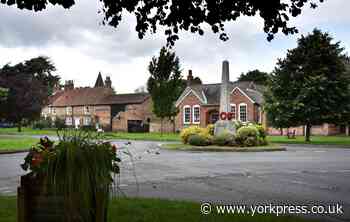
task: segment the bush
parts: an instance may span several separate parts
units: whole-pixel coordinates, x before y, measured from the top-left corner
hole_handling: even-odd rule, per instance
[[[50,118],[42,118],[42,119],[35,121],[32,126],[33,129],[41,129],[39,130],[46,128],[52,128],[52,122]]]
[[[259,133],[258,129],[254,126],[250,125],[252,126],[243,126],[237,130],[236,141],[239,145],[248,146],[254,146],[258,144],[258,137]]]
[[[214,136],[214,132],[215,128],[214,124],[209,124],[206,128],[208,133],[212,136]]]
[[[202,132],[203,133],[205,129],[203,128],[201,128],[197,126],[191,126],[187,128],[185,128],[183,129],[180,134],[181,139],[184,144],[187,144],[188,142],[189,137],[192,135],[197,135]]]
[[[195,146],[207,146],[209,143],[208,139],[203,136],[202,136],[198,134],[199,135],[193,135],[189,136],[188,141],[189,144]]]
[[[212,143],[216,145],[223,146],[235,144],[234,140],[235,140],[234,136],[228,133],[223,133],[217,136],[214,136]]]
[[[66,128],[65,122],[64,120],[60,118],[56,118],[54,122],[55,129],[56,128],[59,130]]]
[[[258,137],[263,138],[265,139],[267,134],[265,129],[262,125],[256,124],[255,126],[259,133]]]
[[[234,120],[233,123],[236,129],[237,130],[243,126],[243,123],[238,120]]]

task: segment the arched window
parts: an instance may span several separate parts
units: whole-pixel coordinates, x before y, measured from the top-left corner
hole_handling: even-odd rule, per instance
[[[236,119],[236,104],[230,104],[231,110],[230,111],[232,114],[232,119]]]
[[[199,124],[200,122],[200,106],[198,105],[194,105],[193,108],[193,115],[192,119],[194,124]]]
[[[239,120],[242,122],[247,122],[248,111],[247,108],[247,104],[243,103],[242,103],[240,104],[239,105]]]
[[[191,107],[187,105],[183,107],[183,123],[185,124],[189,124],[191,120]]]

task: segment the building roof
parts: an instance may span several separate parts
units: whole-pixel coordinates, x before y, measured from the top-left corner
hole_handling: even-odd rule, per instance
[[[104,82],[101,74],[100,71],[96,80],[94,88],[95,86],[95,88],[98,87],[104,87]]]
[[[128,94],[122,94],[110,95],[106,97],[99,102],[102,104],[136,104],[143,103],[144,101],[150,97],[151,96],[147,93],[132,93]]]
[[[56,107],[76,106],[93,105],[103,105],[124,104],[138,104],[143,102],[151,96],[147,93],[118,94],[113,95],[113,90],[110,88],[102,87],[94,88],[87,87],[83,88],[77,88],[70,90],[60,91],[53,95],[49,97],[48,105]]]
[[[188,86],[181,95],[177,101],[175,105],[179,105],[182,100],[189,94],[192,92],[203,104],[208,105],[220,105],[220,94],[221,82],[216,84],[201,84]],[[257,85],[252,82],[244,81],[237,81],[235,82],[230,82],[229,87],[229,91],[232,92],[236,87],[240,90],[251,100],[255,103],[259,104],[263,104],[263,95],[264,87],[260,85]]]
[[[86,88],[76,88],[69,90],[62,91],[62,93],[49,105],[56,106],[70,106],[91,105],[96,105],[101,104],[102,99],[103,99],[107,96],[113,94],[113,90],[109,88],[104,88],[100,87],[96,88],[84,87]]]

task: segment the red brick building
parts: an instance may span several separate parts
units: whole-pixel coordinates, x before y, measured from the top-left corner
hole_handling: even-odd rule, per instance
[[[221,83],[216,84],[189,84],[176,102],[176,106],[179,110],[179,113],[176,118],[176,129],[180,130],[191,125],[197,125],[203,127],[216,122],[219,118],[220,92]],[[231,112],[234,114],[232,118],[244,122],[261,123],[268,131],[269,135],[281,135],[281,130],[270,127],[263,111],[263,95],[264,87],[250,82],[229,82]],[[314,135],[330,135],[343,134],[350,130],[345,127],[326,123],[321,125],[312,127],[311,133]],[[296,135],[305,135],[305,127],[303,126],[286,129],[283,129],[283,135],[287,135],[288,132],[295,132]],[[189,73],[189,80],[192,76],[191,70]]]
[[[107,131],[149,131],[151,125],[151,130],[158,130],[154,126],[158,123],[152,112],[152,103],[150,95],[145,93],[115,94],[112,88],[112,82],[108,76],[104,82],[100,73],[94,87],[74,87],[73,81],[67,81],[63,89],[57,88],[54,94],[49,98],[49,102],[42,110],[42,116],[45,118],[51,118],[53,121],[58,118],[64,120],[67,126],[75,127],[90,126],[101,128]]]
[[[179,130],[190,125],[197,125],[204,127],[209,124],[215,123],[219,118],[220,91],[221,83],[217,84],[203,84],[189,85],[184,91],[177,101],[176,106],[179,110],[179,114],[176,118],[177,128]],[[264,88],[251,82],[230,82],[229,86],[230,96],[230,103],[231,111],[233,114],[233,118],[241,121],[242,122],[253,122],[264,123],[265,118],[261,108],[263,100],[262,91]]]

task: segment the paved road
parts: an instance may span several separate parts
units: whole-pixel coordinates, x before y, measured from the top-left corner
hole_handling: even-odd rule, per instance
[[[288,146],[286,152],[244,153],[224,153],[190,152],[163,150],[159,150],[156,142],[133,142],[128,149],[133,155],[134,165],[127,155],[123,154],[122,173],[120,177],[119,187],[126,195],[133,196],[155,197],[201,201],[220,203],[267,204],[321,204],[326,205],[339,203],[343,205],[345,214],[341,216],[321,216],[326,221],[350,221],[350,149],[344,149],[310,146],[304,147],[300,146]],[[0,194],[15,194],[19,176],[24,173],[19,167],[25,154],[0,155]],[[136,173],[139,190],[136,185],[133,173]]]

